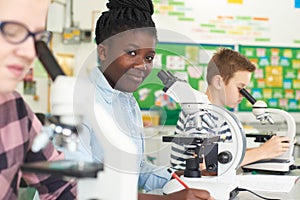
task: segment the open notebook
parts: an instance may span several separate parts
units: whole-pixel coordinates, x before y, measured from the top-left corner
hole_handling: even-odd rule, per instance
[[[240,182],[239,188],[244,188],[250,190],[258,191],[275,192],[281,192],[288,193],[292,188],[296,182],[300,178],[299,176],[275,175],[262,175],[256,174],[258,175],[238,175],[237,177]]]

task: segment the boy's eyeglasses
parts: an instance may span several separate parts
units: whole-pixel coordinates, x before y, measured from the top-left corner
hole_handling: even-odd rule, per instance
[[[42,31],[32,32],[23,24],[18,22],[10,21],[0,21],[0,31],[4,39],[8,42],[12,44],[19,44],[25,41],[28,37],[32,36],[36,42],[41,40],[47,43],[50,41],[51,36],[51,32],[47,31]]]

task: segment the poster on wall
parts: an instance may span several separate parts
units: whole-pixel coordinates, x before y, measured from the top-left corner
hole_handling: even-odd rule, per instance
[[[257,43],[275,43],[296,44],[300,44],[300,35],[299,37],[300,28],[297,21],[300,17],[299,8],[299,1],[276,0],[276,4],[271,1],[252,0],[250,1],[236,0],[219,0],[217,1],[205,0],[153,0],[155,9],[154,18],[158,28],[167,29],[180,33],[199,43],[205,42],[210,43]]]
[[[300,48],[290,47],[262,46],[251,46],[239,45],[239,51],[250,59],[257,67],[255,72],[252,77],[250,85],[247,88],[254,98],[265,101],[269,107],[283,109],[289,111],[299,112],[300,110]],[[244,99],[239,106],[239,111],[251,111],[252,105]]]

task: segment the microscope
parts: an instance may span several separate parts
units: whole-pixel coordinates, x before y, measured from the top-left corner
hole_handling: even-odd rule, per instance
[[[35,139],[31,148],[33,152],[39,151],[55,138],[54,142],[59,146],[71,151],[77,150],[76,149],[80,132],[79,126],[84,117],[92,126],[94,131],[104,150],[105,157],[103,163],[99,163],[70,160],[64,160],[56,161],[28,163],[20,167],[24,171],[49,174],[66,178],[77,178],[77,198],[81,200],[91,199],[112,200],[137,200],[138,189],[137,184],[138,180],[139,166],[136,156],[137,152],[136,146],[129,137],[118,129],[114,121],[101,105],[96,105],[94,97],[94,88],[89,81],[79,77],[67,77],[61,69],[51,52],[43,41],[36,41],[35,45],[38,57],[53,81],[51,92],[52,117],[48,118],[48,124]]]
[[[163,91],[181,105],[182,111],[186,113],[188,117],[192,116],[187,125],[191,128],[201,129],[201,120],[205,120],[212,130],[218,130],[219,123],[214,119],[218,118],[226,121],[231,130],[232,136],[231,141],[221,141],[217,133],[197,134],[190,133],[185,135],[163,136],[163,142],[173,142],[184,146],[186,150],[194,154],[194,158],[186,159],[186,168],[181,178],[186,183],[188,187],[208,190],[213,197],[217,199],[234,199],[238,193],[238,189],[239,184],[236,175],[236,171],[244,157],[246,146],[246,139],[241,124],[234,115],[225,109],[216,105],[210,103],[206,95],[192,88],[186,81],[174,76],[171,72],[162,70],[157,74],[164,85]],[[163,188],[163,192],[167,194],[178,191],[185,188],[175,179],[171,179]],[[200,163],[205,163],[207,171],[215,174],[215,176],[203,176],[199,166]],[[204,112],[208,113],[202,117],[197,117],[193,118],[197,112]],[[210,118],[210,113],[215,118]]]
[[[255,142],[262,143],[270,139],[273,135],[285,136],[289,137],[290,145],[289,149],[282,155],[277,157],[273,159],[262,160],[246,165],[242,167],[244,171],[259,171],[268,172],[272,173],[285,174],[290,172],[290,166],[294,165],[295,161],[293,156],[294,146],[294,141],[296,133],[296,124],[294,119],[289,113],[285,111],[280,109],[268,108],[266,102],[259,100],[258,101],[244,88],[239,91],[253,106],[252,108],[252,112],[256,118],[256,119],[260,121],[261,125],[266,125],[266,123],[272,125],[270,126],[275,126],[275,123],[271,115],[278,115],[284,118],[287,125],[287,131],[282,135],[282,130],[280,134],[280,132],[275,130],[268,134],[247,134],[247,137],[255,137]]]

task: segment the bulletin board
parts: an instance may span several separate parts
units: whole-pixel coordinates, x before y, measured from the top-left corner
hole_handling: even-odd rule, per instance
[[[157,73],[162,69],[168,70],[176,76],[188,81],[194,89],[205,92],[206,88],[206,83],[205,81],[207,64],[214,52],[220,48],[229,48],[234,49],[234,45],[214,44],[174,43],[162,42],[158,42],[156,50],[156,54],[153,66],[153,70],[143,83],[134,94],[141,109],[144,110],[160,110],[161,124],[170,125],[176,125],[181,107],[176,102],[163,93],[163,85],[161,81],[157,76]]]
[[[283,109],[287,111],[300,112],[300,48],[291,47],[261,46],[251,46],[239,45],[239,51],[250,59],[257,67],[257,69],[253,75],[249,86],[247,87],[249,91],[256,99],[265,101],[269,107]],[[239,106],[239,111],[251,111],[251,104],[244,99]]]
[[[263,42],[271,45],[275,43],[280,44],[300,44],[300,25],[297,21],[300,17],[300,3],[296,0],[217,0],[166,0],[153,0],[155,10],[154,15],[154,20],[158,29],[168,29],[181,34],[187,36],[198,43],[204,41],[208,43],[226,43],[228,44],[243,43],[259,45]],[[163,41],[175,42],[165,37]]]

